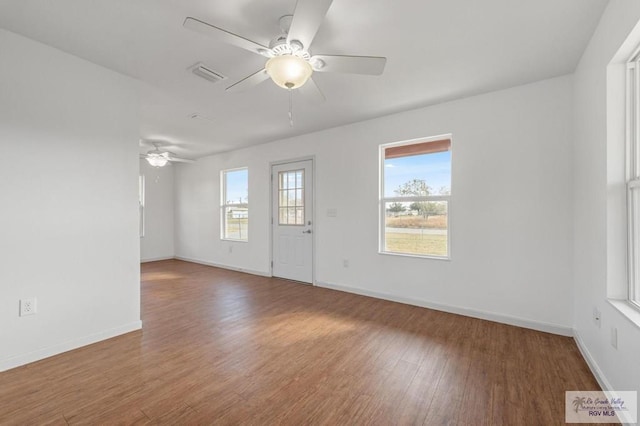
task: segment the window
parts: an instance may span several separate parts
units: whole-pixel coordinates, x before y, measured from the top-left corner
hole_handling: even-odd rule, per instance
[[[449,214],[451,187],[451,140],[450,135],[432,138],[385,145],[381,145],[380,244],[380,252],[387,253],[440,258],[449,258],[450,251],[449,236]]]
[[[221,182],[222,186],[221,191],[222,196],[221,205],[221,238],[227,240],[248,241],[248,223],[249,219],[248,194],[248,168],[242,168],[240,169],[227,170],[221,172]]]
[[[628,279],[629,285],[628,298],[635,306],[640,308],[640,137],[639,133],[640,96],[640,53],[636,52],[628,63],[627,68],[628,72],[627,77],[627,163],[627,216],[628,254],[629,258],[628,265]]]
[[[144,214],[145,202],[145,179],[144,175],[139,175],[139,236],[144,238],[145,228]]]

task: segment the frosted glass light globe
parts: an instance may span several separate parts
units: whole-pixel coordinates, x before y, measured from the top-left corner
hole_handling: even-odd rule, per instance
[[[311,76],[313,69],[307,61],[295,55],[283,55],[276,56],[268,60],[265,66],[266,71],[272,80],[279,86],[286,89],[296,89],[304,85]]]

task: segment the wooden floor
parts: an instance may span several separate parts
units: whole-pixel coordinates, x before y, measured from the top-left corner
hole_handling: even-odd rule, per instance
[[[353,425],[361,424],[540,425],[564,425],[564,391],[600,389],[570,338],[269,278],[265,278],[178,261],[161,261],[142,265],[142,316],[144,329],[0,374],[0,425],[89,424],[300,424]]]

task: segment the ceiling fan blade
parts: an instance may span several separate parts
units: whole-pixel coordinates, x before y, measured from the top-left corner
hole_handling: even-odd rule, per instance
[[[311,44],[331,5],[333,0],[298,0],[296,5],[291,24],[288,34],[287,39],[289,43],[293,40],[299,40],[307,50]]]
[[[196,162],[195,161],[195,160],[181,158],[177,157],[169,156],[167,159],[172,162],[192,163]]]
[[[373,75],[379,75],[383,73],[387,59],[383,57],[357,56],[325,55],[315,55],[309,60],[312,64],[319,61],[324,64],[321,68],[314,66],[314,70],[318,72],[330,72],[347,73]]]
[[[321,103],[327,100],[313,79],[310,78],[306,83],[297,89],[303,97],[315,103]]]
[[[253,52],[260,55],[268,54],[269,49],[255,42],[245,38],[191,17],[187,17],[182,25],[186,28],[198,32],[216,39],[219,41]]]
[[[263,69],[241,80],[226,88],[226,92],[238,92],[247,89],[256,85],[270,78],[265,69]]]

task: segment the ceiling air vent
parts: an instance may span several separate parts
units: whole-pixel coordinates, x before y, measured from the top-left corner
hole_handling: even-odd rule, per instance
[[[219,73],[214,71],[202,63],[198,63],[189,68],[193,74],[194,74],[211,82],[215,83],[222,80],[227,78],[225,76]]]

